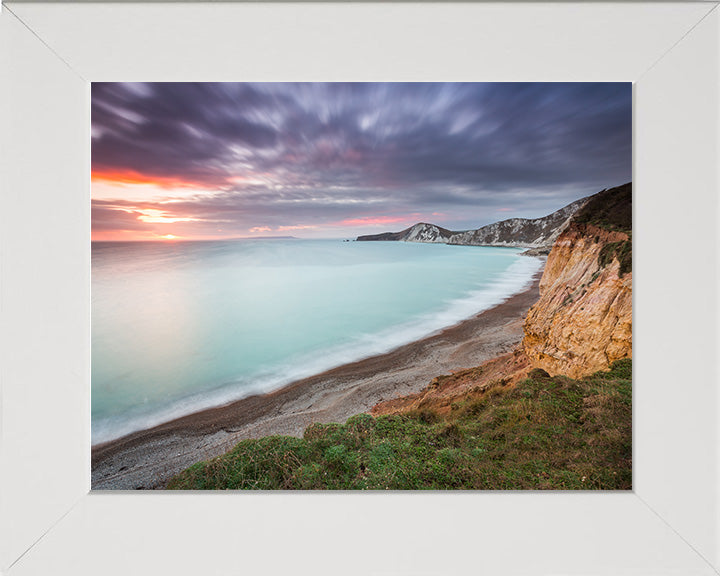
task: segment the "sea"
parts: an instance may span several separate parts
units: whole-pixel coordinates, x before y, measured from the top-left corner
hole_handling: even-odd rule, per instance
[[[361,358],[379,354],[433,333],[498,304],[529,286],[541,264],[538,259],[520,256],[521,249],[393,242],[361,242],[336,240],[254,239],[222,241],[93,242],[92,247],[92,440],[93,446],[208,407],[280,388],[288,383]]]

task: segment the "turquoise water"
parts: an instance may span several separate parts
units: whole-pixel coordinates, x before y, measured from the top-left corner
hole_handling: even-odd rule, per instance
[[[380,353],[419,338],[497,304],[525,287],[540,264],[537,259],[518,256],[520,249],[471,247],[393,242],[343,242],[336,240],[238,240],[210,242],[92,243],[92,437],[93,445],[203,408],[283,386],[292,381],[362,357]]]

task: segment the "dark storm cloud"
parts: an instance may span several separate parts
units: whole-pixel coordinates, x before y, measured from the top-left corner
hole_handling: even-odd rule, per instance
[[[474,207],[523,212],[512,215],[538,216],[554,210],[579,197],[631,179],[631,84],[616,84],[115,84],[97,83],[92,86],[93,166],[94,174],[137,173],[151,181],[167,179],[220,193],[189,199],[173,209],[212,219],[240,212],[277,220],[284,209],[297,217],[313,214],[316,219],[375,212],[444,211]]]
[[[172,178],[181,181],[205,183],[211,185],[223,184],[229,176],[227,162],[232,159],[232,145],[240,145],[259,150],[274,145],[277,137],[275,130],[267,124],[250,119],[252,112],[259,108],[259,95],[248,85],[168,83],[136,85],[109,83],[93,83],[92,88],[92,115],[93,135],[92,158],[94,171],[117,171],[130,170],[151,177]]]

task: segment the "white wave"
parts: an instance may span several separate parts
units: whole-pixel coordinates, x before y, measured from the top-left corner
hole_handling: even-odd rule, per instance
[[[128,411],[121,417],[109,417],[92,422],[92,441],[94,445],[116,439],[136,431],[143,430],[204,409],[220,406],[253,395],[271,392],[293,382],[348,363],[391,351],[401,346],[433,334],[502,303],[514,295],[528,288],[541,266],[541,260],[534,258],[518,256],[517,260],[493,282],[461,298],[450,302],[438,312],[425,315],[403,324],[372,334],[361,335],[352,342],[299,360],[270,372],[226,384],[213,390],[200,392],[176,401],[163,408],[147,408],[141,407]]]

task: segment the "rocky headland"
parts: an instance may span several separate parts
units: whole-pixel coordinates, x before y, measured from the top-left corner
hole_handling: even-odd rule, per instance
[[[615,361],[632,357],[632,184],[628,184],[603,191],[587,199],[564,226],[548,255],[539,288],[540,298],[528,311],[523,326],[523,339],[513,351],[467,371],[433,380],[424,390],[419,393],[381,403],[372,409],[373,415],[405,412],[423,407],[445,410],[461,396],[471,391],[481,392],[500,381],[510,385],[517,382],[533,370],[541,370],[548,374],[579,378],[610,367]]]
[[[589,198],[582,198],[544,217],[532,219],[520,218],[508,219],[487,225],[474,230],[460,231],[451,231],[431,223],[419,223],[399,232],[389,232],[373,235],[365,235],[357,237],[357,241],[396,241],[453,244],[458,245],[521,247],[538,250],[537,254],[542,254],[544,249],[549,250],[576,213],[584,206]]]

